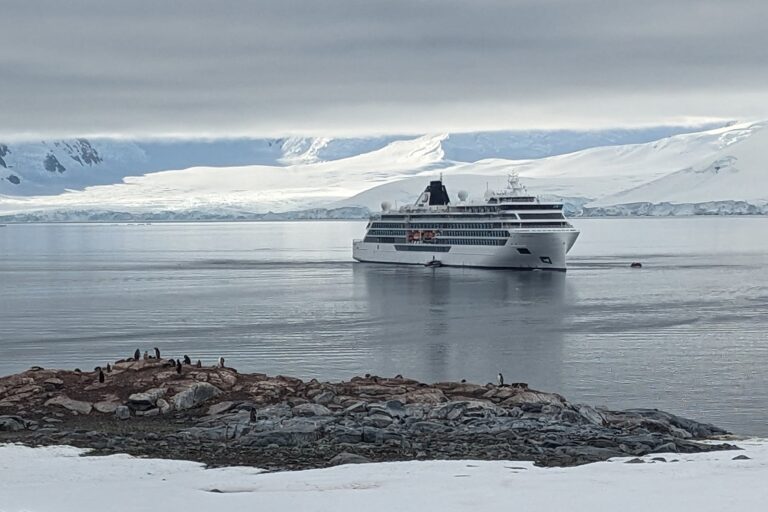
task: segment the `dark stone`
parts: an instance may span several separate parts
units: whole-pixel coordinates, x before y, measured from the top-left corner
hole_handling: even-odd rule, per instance
[[[352,453],[346,452],[342,452],[330,459],[329,464],[332,466],[348,464],[355,464],[368,463],[372,462],[370,459],[364,456]]]
[[[0,417],[0,431],[13,432],[23,430],[27,428],[27,422],[22,418],[18,416],[11,416],[5,415]]]
[[[60,173],[65,173],[66,169],[59,161],[53,153],[48,153],[45,158],[43,164],[46,171],[53,173],[57,172]]]

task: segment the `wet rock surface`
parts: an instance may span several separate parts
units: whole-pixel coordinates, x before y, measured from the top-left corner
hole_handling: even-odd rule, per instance
[[[154,457],[195,460],[212,465],[248,464],[269,469],[299,469],[355,462],[430,459],[532,460],[544,466],[570,466],[618,457],[635,457],[664,452],[688,453],[737,448],[729,443],[699,443],[728,433],[720,428],[653,409],[611,410],[570,402],[558,394],[533,390],[521,383],[503,386],[448,382],[427,384],[404,378],[357,377],[345,382],[303,381],[294,377],[241,374],[229,368],[182,365],[180,373],[172,360],[151,359],[115,361],[103,382],[99,382],[99,373],[36,368],[0,379],[0,442],[20,442],[32,445],[68,444],[92,449],[98,454],[125,453]]]

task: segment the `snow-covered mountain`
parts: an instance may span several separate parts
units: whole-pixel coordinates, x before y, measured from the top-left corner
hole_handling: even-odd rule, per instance
[[[82,190],[47,196],[0,196],[0,218],[7,220],[167,219],[260,218],[272,211],[271,218],[312,217],[334,218],[364,216],[368,209],[376,211],[383,200],[398,204],[414,201],[429,179],[441,173],[451,193],[466,189],[471,197],[480,198],[487,188],[502,187],[510,170],[517,170],[532,193],[564,199],[572,215],[657,215],[707,213],[768,213],[768,123],[743,123],[705,131],[680,134],[645,143],[597,147],[571,153],[532,159],[486,158],[471,162],[454,160],[450,155],[457,151],[450,133],[402,139],[360,139],[335,146],[332,140],[315,139],[311,142],[288,139],[277,142],[269,164],[228,167],[198,167],[127,177],[117,184],[92,186]],[[368,151],[344,157],[340,156],[364,145]]]
[[[736,124],[723,128],[688,134],[677,135],[649,143],[593,148],[569,154],[522,161],[488,159],[469,164],[455,163],[442,169],[445,180],[454,190],[463,189],[477,199],[488,187],[495,188],[502,186],[507,173],[512,169],[520,173],[523,182],[533,193],[563,199],[570,207],[571,213],[593,215],[660,215],[706,213],[768,213],[768,122]],[[372,188],[337,204],[348,206],[362,206],[375,209],[382,200],[403,203],[413,201],[423,187],[424,179],[412,177]]]
[[[394,135],[388,136],[351,138],[295,137],[268,139],[161,140],[145,141],[94,139],[0,143],[0,194],[22,196],[59,194],[67,190],[81,190],[88,186],[120,183],[126,177],[161,171],[199,167],[228,167],[252,165],[286,166],[339,160],[378,150],[394,142],[417,139],[416,135]],[[660,127],[625,130],[577,131],[510,131],[451,134],[445,137],[442,146],[447,160],[472,162],[485,158],[536,158],[569,152],[590,147],[650,141],[667,135],[695,131],[695,127],[666,126]]]

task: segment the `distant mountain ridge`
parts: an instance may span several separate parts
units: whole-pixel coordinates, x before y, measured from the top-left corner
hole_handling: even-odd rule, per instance
[[[569,215],[639,215],[644,216],[683,215],[768,214],[768,122],[738,123],[703,131],[678,134],[649,142],[594,147],[570,153],[530,159],[485,158],[470,162],[451,159],[450,155],[460,151],[449,133],[401,139],[346,139],[341,142],[325,139],[284,139],[265,146],[266,164],[220,167],[202,166],[123,177],[120,183],[92,186],[55,195],[0,195],[0,221],[131,220],[228,220],[314,218],[361,218],[385,201],[396,206],[412,202],[430,180],[441,174],[454,201],[460,189],[468,192],[470,199],[481,199],[486,190],[504,187],[509,172],[516,171],[531,193],[564,202]],[[496,150],[485,142],[472,151],[475,156]],[[76,161],[68,152],[57,161]],[[2,149],[5,163],[14,151]],[[42,170],[52,176],[62,176],[65,172]],[[54,146],[60,151],[71,151],[64,146]],[[107,160],[97,147],[99,158]]]
[[[246,139],[136,141],[111,139],[84,139],[0,143],[0,194],[18,196],[59,194],[67,190],[80,190],[89,186],[119,183],[126,177],[161,171],[184,169],[192,167],[227,167],[253,165],[288,166],[340,160],[376,151],[394,142],[418,139],[418,135],[390,135],[388,136],[348,138],[301,137]],[[451,161],[472,162],[488,158],[520,159],[545,157],[600,146],[645,142],[668,136],[712,127],[713,126],[666,126],[646,128],[587,131],[562,130],[506,131],[444,134],[441,143],[444,158]]]

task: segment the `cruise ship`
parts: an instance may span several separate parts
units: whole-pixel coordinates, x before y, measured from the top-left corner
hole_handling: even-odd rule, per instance
[[[459,192],[457,203],[452,203],[442,179],[431,181],[413,205],[404,206],[393,211],[388,203],[382,203],[382,212],[371,215],[364,239],[353,241],[353,259],[362,262],[531,270],[566,271],[566,255],[577,239],[579,231],[570,224],[564,216],[562,203],[541,201],[528,193],[520,183],[517,174],[509,175],[506,189],[486,192],[484,201],[468,201],[466,192]]]

